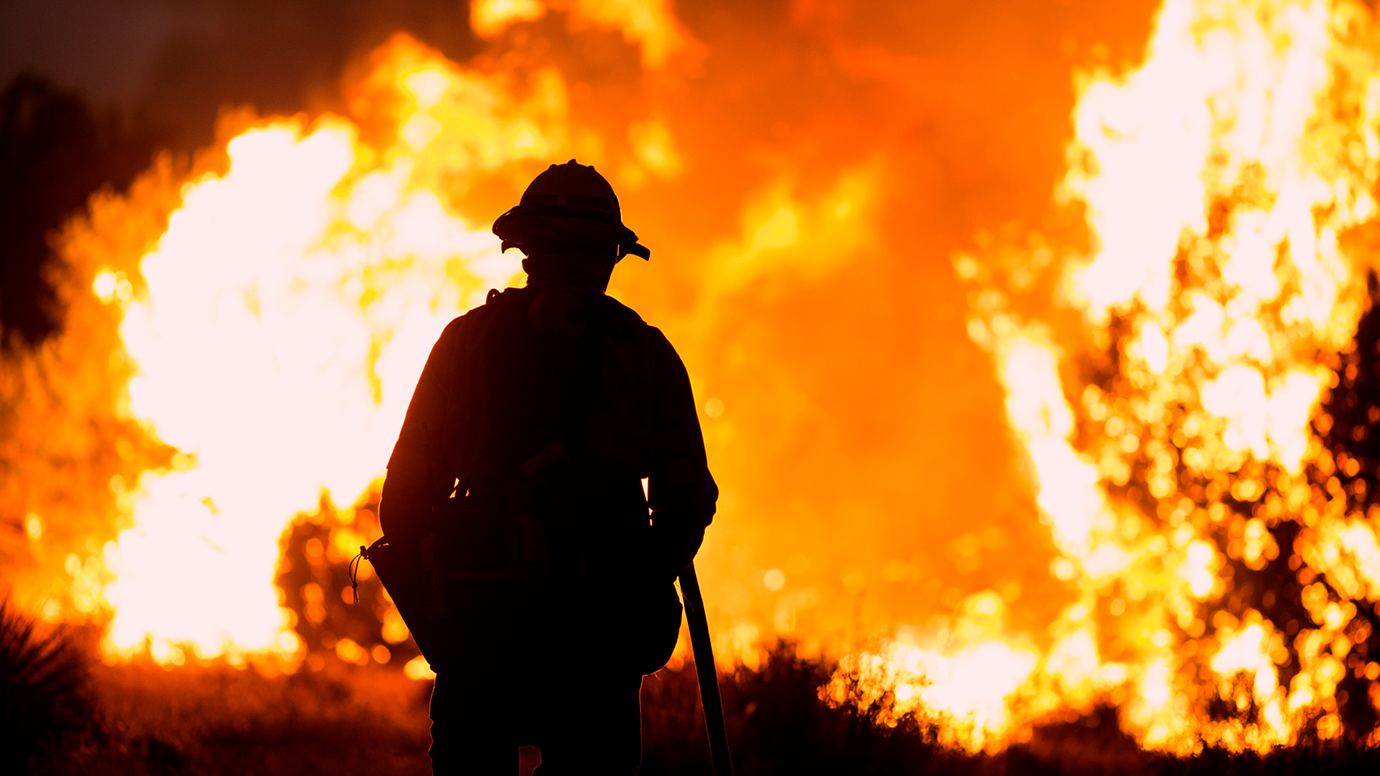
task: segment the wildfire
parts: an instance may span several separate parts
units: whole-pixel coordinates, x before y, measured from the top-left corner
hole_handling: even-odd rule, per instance
[[[1050,537],[1053,618],[1032,628],[1019,619],[1013,582],[945,589],[945,622],[905,628],[870,650],[812,618],[827,607],[861,613],[868,585],[936,576],[919,561],[890,558],[876,573],[838,561],[836,592],[804,556],[757,569],[740,558],[770,530],[739,520],[731,487],[709,541],[735,574],[706,575],[723,659],[755,665],[770,634],[798,637],[800,651],[841,657],[822,699],[867,709],[884,725],[923,719],[949,745],[990,752],[1029,736],[1034,725],[1110,707],[1142,746],[1185,754],[1209,745],[1258,750],[1344,734],[1347,704],[1380,708],[1380,665],[1366,651],[1380,612],[1380,543],[1367,480],[1378,461],[1355,451],[1380,415],[1345,393],[1363,376],[1358,331],[1370,303],[1366,256],[1380,168],[1380,71],[1372,13],[1350,2],[1166,0],[1142,65],[1126,74],[1084,77],[1057,207],[1076,214],[1076,228],[955,256],[954,269],[969,286],[967,336],[990,354],[1035,511]],[[80,488],[113,492],[123,530],[62,559],[71,588],[48,599],[46,614],[110,612],[105,648],[112,657],[147,652],[159,661],[276,659],[292,669],[305,652],[285,599],[280,539],[296,514],[333,512],[346,528],[302,541],[308,557],[339,560],[375,528],[368,506],[429,347],[448,320],[519,277],[516,254],[502,255],[487,225],[537,169],[575,155],[608,170],[620,193],[682,178],[696,165],[681,128],[660,109],[590,124],[572,109],[590,90],[561,67],[510,54],[522,67],[458,65],[402,35],[381,48],[345,97],[345,115],[289,118],[226,117],[222,141],[182,172],[163,162],[126,196],[100,198],[65,238],[62,257],[84,278],[67,326],[96,333],[117,319],[119,342],[86,341],[99,363],[65,352],[45,355],[42,369],[86,363],[64,379],[76,403],[118,405],[121,463]],[[856,256],[891,249],[877,214],[890,177],[881,151],[807,187],[783,173],[742,192],[738,235],[694,245],[703,297],[685,304],[669,291],[657,298],[688,336],[772,274],[808,285],[859,274]],[[706,54],[665,2],[490,0],[470,5],[474,32],[493,42],[559,12],[573,30],[617,31],[634,47],[647,90],[673,92],[669,70],[691,70]],[[741,345],[671,337],[687,349],[712,456],[737,449],[744,407],[770,405],[784,427],[829,412]],[[790,492],[770,497],[784,515],[827,513],[829,530],[858,514],[895,512],[846,490],[853,503],[824,508]],[[704,395],[695,364],[711,359],[754,366],[751,390]],[[333,649],[349,663],[387,662],[390,649],[340,637]],[[758,303],[797,328],[810,327],[814,307],[780,305],[774,284]],[[317,625],[335,591],[314,581],[293,591]],[[701,190],[678,190],[674,218],[720,204]],[[1006,538],[969,534],[954,552],[960,565]],[[34,511],[23,520],[30,542],[51,542],[56,525]],[[402,622],[390,608],[379,615],[389,645],[407,639]],[[750,576],[773,596],[765,609],[743,588]],[[798,480],[814,472],[784,454]],[[821,478],[850,465],[835,454]],[[659,229],[673,216],[642,213]]]
[[[1380,70],[1362,42],[1371,41],[1370,16],[1352,5],[1320,2],[1221,3],[1169,0],[1162,10],[1143,66],[1123,78],[1097,77],[1084,84],[1075,115],[1076,135],[1061,196],[1084,212],[1093,250],[1058,264],[1037,256],[958,257],[957,271],[979,285],[968,332],[996,358],[1012,430],[1026,452],[1038,507],[1062,555],[1051,569],[1080,599],[1048,628],[1054,643],[1032,674],[1024,656],[993,659],[1012,721],[1026,724],[1066,709],[1087,709],[1093,699],[1120,707],[1121,725],[1147,747],[1189,754],[1206,744],[1261,751],[1297,742],[1306,730],[1324,739],[1342,734],[1340,682],[1351,673],[1375,697],[1376,664],[1349,650],[1371,632],[1377,534],[1357,459],[1321,442],[1333,422],[1318,406],[1340,388],[1335,378],[1366,308],[1366,257],[1345,236],[1374,218]],[[892,688],[894,713],[906,713],[910,679],[861,674],[848,664],[834,680]],[[969,748],[992,747],[992,714],[969,711]],[[1004,643],[1008,636],[959,641],[956,656]],[[1282,603],[1295,573],[1302,590],[1297,604]],[[1287,566],[1281,590],[1260,572]],[[870,659],[894,668],[899,652]],[[995,727],[999,734],[1020,735],[1020,724]],[[1042,287],[1038,272],[1057,276]]]

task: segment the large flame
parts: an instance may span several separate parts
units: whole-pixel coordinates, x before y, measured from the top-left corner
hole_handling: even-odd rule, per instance
[[[124,197],[101,196],[64,237],[63,256],[83,282],[68,314],[70,335],[32,367],[83,407],[116,405],[119,462],[88,463],[80,487],[113,492],[122,529],[112,542],[88,541],[62,559],[70,584],[43,592],[46,614],[111,612],[106,648],[113,657],[148,650],[156,660],[279,658],[290,669],[304,652],[274,583],[283,526],[326,500],[349,507],[375,486],[428,348],[447,321],[520,275],[515,256],[502,256],[487,224],[545,164],[577,156],[609,174],[655,257],[659,281],[629,280],[651,322],[665,326],[687,357],[724,500],[704,555],[723,659],[755,663],[770,636],[794,638],[801,652],[842,658],[823,699],[865,707],[887,725],[911,716],[937,723],[942,741],[978,752],[1020,741],[1036,724],[1109,706],[1143,746],[1187,754],[1207,744],[1256,750],[1345,733],[1337,685],[1349,676],[1375,691],[1380,667],[1362,654],[1380,587],[1380,548],[1356,457],[1323,443],[1334,420],[1324,413],[1367,304],[1363,227],[1373,223],[1380,161],[1380,78],[1371,13],[1353,3],[1166,0],[1139,68],[1082,79],[1058,210],[1073,227],[979,242],[953,266],[970,288],[966,335],[990,355],[1024,484],[991,488],[1009,470],[970,440],[981,428],[956,411],[883,408],[876,396],[949,356],[910,327],[914,298],[874,291],[890,277],[930,286],[868,257],[913,250],[913,215],[939,198],[890,169],[911,140],[868,114],[768,122],[775,145],[749,156],[774,172],[754,178],[714,158],[741,130],[677,107],[708,54],[665,2],[493,0],[471,4],[471,27],[495,48],[464,67],[401,35],[379,50],[345,95],[346,115],[266,119],[229,114],[221,142],[184,171],[162,163]],[[960,104],[934,65],[832,40],[829,52],[852,77],[884,85],[886,107],[905,93]],[[600,63],[623,79],[599,94],[589,75],[525,35],[558,15],[572,34],[618,34],[637,56]],[[932,482],[963,469],[961,450],[987,467],[947,492]],[[886,197],[903,200],[905,235],[888,233]],[[964,509],[1010,513],[969,529],[951,515]],[[55,524],[33,511],[23,524],[36,547]],[[831,16],[800,3],[791,23],[831,26]],[[844,149],[825,174],[806,169],[830,143]],[[839,297],[850,299],[855,329],[827,316]],[[1280,568],[1298,594],[1261,588]],[[949,448],[915,454],[921,436],[941,437]],[[371,653],[345,638],[345,659],[367,662]],[[1015,571],[975,573],[991,555]],[[312,606],[336,593],[310,584]],[[848,83],[846,105],[871,99]],[[384,630],[405,639],[395,615]],[[119,344],[101,325],[118,320]]]
[[[1344,492],[1333,472],[1342,464],[1319,442],[1331,419],[1316,416],[1321,398],[1337,385],[1332,367],[1354,338],[1365,301],[1366,256],[1347,253],[1341,236],[1375,217],[1377,70],[1367,50],[1369,16],[1351,5],[1320,2],[1237,3],[1167,0],[1142,67],[1122,78],[1094,77],[1081,89],[1064,198],[1083,207],[1094,250],[1050,268],[1047,254],[957,259],[958,272],[986,287],[976,294],[969,335],[993,353],[1006,392],[1009,422],[1028,457],[1039,510],[1061,554],[1051,570],[1078,592],[1078,601],[1047,629],[1051,643],[1035,672],[1027,654],[994,658],[1009,717],[941,701],[930,705],[968,720],[972,749],[1001,744],[1025,722],[1099,702],[1120,706],[1122,726],[1148,747],[1188,754],[1206,744],[1261,750],[1296,742],[1306,728],[1326,739],[1341,734],[1336,685],[1349,671],[1372,682],[1378,672],[1348,652],[1371,632],[1356,603],[1376,601],[1375,523],[1362,512],[1365,490]],[[1312,622],[1273,622],[1256,607],[1273,608],[1277,593],[1233,584],[1229,565],[1257,571],[1286,560],[1304,585],[1301,602]],[[947,681],[910,652],[893,648],[874,659],[889,667],[873,679],[848,666],[834,681],[839,692],[852,681],[893,688],[893,713],[903,713],[914,682]],[[1009,634],[962,639],[952,660],[1011,641]],[[1287,520],[1304,526],[1292,548],[1275,541],[1274,529]]]
[[[242,132],[227,143],[225,169],[189,182],[156,247],[139,260],[142,294],[117,299],[121,280],[112,269],[97,273],[92,290],[104,300],[124,305],[121,337],[139,372],[129,383],[129,411],[180,451],[172,471],[145,473],[129,500],[134,523],[104,555],[115,578],[102,593],[115,611],[108,641],[119,652],[150,646],[155,657],[181,661],[179,644],[191,644],[200,657],[269,649],[291,654],[298,649],[273,583],[284,517],[314,509],[324,491],[351,504],[379,477],[431,342],[454,315],[480,302],[486,289],[504,286],[519,272],[515,255],[502,256],[486,227],[472,228],[443,205],[432,178],[443,156],[452,175],[532,157],[544,151],[559,111],[559,82],[539,87],[532,98],[548,104],[513,108],[493,84],[461,72],[408,39],[399,38],[379,54],[372,82],[396,100],[397,144],[380,153],[361,143],[354,123],[328,116],[305,128],[299,121],[270,121]],[[441,136],[445,126],[456,127],[454,139]]]

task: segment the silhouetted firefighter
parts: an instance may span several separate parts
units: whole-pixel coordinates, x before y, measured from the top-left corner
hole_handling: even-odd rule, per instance
[[[677,638],[682,608],[672,582],[692,561],[715,510],[717,488],[708,470],[690,384],[681,360],[663,334],[604,293],[614,266],[626,255],[650,256],[622,221],[617,197],[602,175],[573,161],[544,171],[493,228],[503,245],[523,250],[527,287],[490,292],[487,303],[450,322],[436,343],[419,380],[389,465],[379,513],[389,550],[368,552],[437,676],[431,706],[435,773],[512,773],[518,745],[540,746],[543,773],[634,773],[641,753],[639,695],[641,677],[665,665]]]

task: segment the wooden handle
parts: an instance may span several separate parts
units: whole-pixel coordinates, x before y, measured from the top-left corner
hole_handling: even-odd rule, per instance
[[[711,754],[712,765],[715,776],[732,776],[733,770],[728,744],[723,710],[712,646],[701,593],[693,564],[682,570],[679,579],[691,640]]]

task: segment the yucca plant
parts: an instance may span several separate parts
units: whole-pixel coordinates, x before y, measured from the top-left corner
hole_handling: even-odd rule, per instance
[[[0,604],[0,774],[25,774],[30,772],[32,759],[47,745],[58,742],[64,733],[83,728],[87,710],[85,687],[88,676],[88,660],[72,631],[61,627],[41,633],[35,620],[18,611],[7,597]]]

